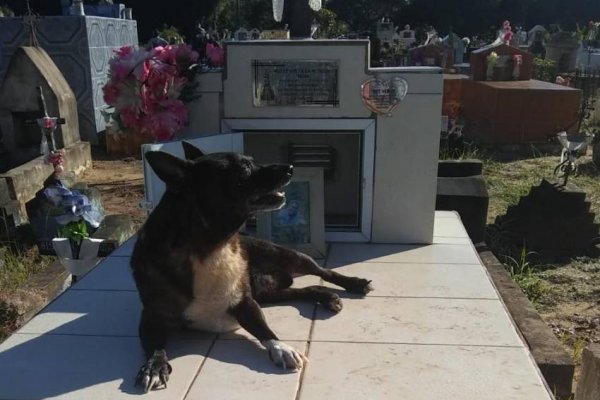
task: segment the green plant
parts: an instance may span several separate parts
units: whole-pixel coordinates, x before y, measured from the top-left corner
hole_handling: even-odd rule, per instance
[[[535,254],[535,252],[528,252],[524,246],[516,258],[509,255],[505,255],[503,256],[505,268],[506,268],[513,279],[519,286],[531,302],[535,303],[544,295],[548,292],[548,287],[540,277],[534,272],[533,267],[529,260],[530,256]]]
[[[585,348],[586,342],[585,338],[581,337],[578,337],[573,344],[573,361],[577,364],[578,364],[582,361],[582,357],[584,348]]]
[[[15,14],[9,7],[4,5],[0,5],[0,16],[10,17],[14,17],[15,15]]]
[[[162,29],[158,31],[159,36],[164,39],[171,44],[182,44],[185,42],[185,38],[176,27],[172,26],[163,25]]]
[[[1,300],[0,301],[0,342],[5,338],[18,327],[18,323],[20,316],[18,311],[16,307]]]
[[[73,241],[78,245],[80,245],[83,239],[89,237],[88,225],[85,220],[81,219],[82,220],[70,222],[63,227],[58,230],[58,236],[61,237],[67,238]]]
[[[533,61],[533,68],[532,75],[533,79],[550,82],[554,82],[556,77],[557,70],[555,62],[551,60],[542,59],[536,57]]]

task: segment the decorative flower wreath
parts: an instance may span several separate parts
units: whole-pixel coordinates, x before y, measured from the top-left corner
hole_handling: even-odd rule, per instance
[[[150,49],[135,49],[130,46],[122,47],[110,61],[109,80],[103,88],[104,101],[114,109],[109,114],[123,133],[149,133],[157,140],[162,141],[172,139],[175,133],[181,129],[187,121],[187,109],[183,101],[190,89],[193,72],[198,55],[187,45],[172,45]]]

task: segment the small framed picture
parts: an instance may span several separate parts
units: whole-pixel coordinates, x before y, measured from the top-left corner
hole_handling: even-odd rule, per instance
[[[257,235],[262,238],[307,254],[314,258],[324,258],[326,254],[324,218],[324,187],[323,168],[305,167],[294,168],[294,173],[291,183],[284,188],[286,196],[286,203],[284,207],[277,211],[259,214],[257,218]]]

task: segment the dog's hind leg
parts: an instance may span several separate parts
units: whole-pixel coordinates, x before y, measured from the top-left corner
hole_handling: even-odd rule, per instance
[[[300,300],[317,302],[329,310],[337,313],[342,310],[342,302],[338,294],[334,292],[331,289],[321,286],[316,285],[302,288],[289,288],[278,290],[260,292],[260,293],[256,295],[256,300],[260,303],[265,303],[295,300]]]
[[[301,369],[307,360],[304,355],[292,347],[280,341],[267,324],[261,309],[257,302],[251,296],[245,296],[240,302],[229,310],[230,314],[236,317],[240,325],[251,334],[256,337],[267,350],[272,361],[277,365],[284,368],[297,370]]]
[[[136,385],[141,387],[147,392],[162,385],[166,387],[172,368],[168,361],[165,350],[167,339],[167,327],[159,317],[144,307],[139,327],[139,334],[147,359],[146,363],[141,367],[136,378]]]
[[[342,287],[348,292],[360,294],[366,294],[373,290],[370,280],[354,277],[349,277],[336,272],[329,269],[323,268],[317,264],[315,260],[308,256],[302,253],[296,253],[298,255],[289,267],[289,270],[294,273],[303,274],[315,275],[320,277],[326,281]]]

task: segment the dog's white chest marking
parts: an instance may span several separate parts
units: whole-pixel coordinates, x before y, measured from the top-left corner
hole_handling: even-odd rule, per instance
[[[241,300],[243,280],[246,275],[246,262],[239,250],[231,245],[226,245],[206,259],[194,262],[194,282],[193,287],[194,299],[184,312],[184,316],[192,328],[214,332],[227,332],[240,328],[237,320],[227,312],[230,307],[237,304]]]

